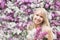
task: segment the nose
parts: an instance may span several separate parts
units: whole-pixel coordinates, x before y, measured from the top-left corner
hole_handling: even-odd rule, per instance
[[[39,15],[37,18],[38,19],[40,19]]]

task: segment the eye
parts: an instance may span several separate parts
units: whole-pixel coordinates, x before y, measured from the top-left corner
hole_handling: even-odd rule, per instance
[[[43,18],[43,16],[39,16],[42,18]]]
[[[36,16],[39,16],[37,13]]]

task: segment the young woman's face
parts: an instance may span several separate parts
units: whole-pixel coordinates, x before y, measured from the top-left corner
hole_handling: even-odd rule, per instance
[[[37,13],[39,12],[35,13],[34,12],[33,21],[35,24],[41,24],[43,21],[43,14],[41,13]]]

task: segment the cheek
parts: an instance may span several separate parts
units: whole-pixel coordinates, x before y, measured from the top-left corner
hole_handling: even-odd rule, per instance
[[[39,19],[42,21],[40,22],[43,22],[43,18]]]

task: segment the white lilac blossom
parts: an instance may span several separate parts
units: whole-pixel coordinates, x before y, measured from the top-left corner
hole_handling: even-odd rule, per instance
[[[12,10],[8,8],[6,8],[4,12],[4,14],[7,10],[8,13],[12,12]]]
[[[31,3],[31,8],[35,8],[37,6],[33,3]]]
[[[8,1],[7,4],[8,8],[12,8],[14,4],[10,1]]]
[[[15,22],[11,22],[7,24],[8,28],[12,28],[16,26],[16,23]]]
[[[28,30],[29,34],[28,36],[27,34],[27,39],[30,38],[32,40],[34,39],[34,35],[36,34],[34,34],[36,31],[35,27],[34,29],[30,31],[31,30]]]
[[[17,33],[19,36],[19,33],[23,32],[22,31],[16,28],[14,29],[13,30],[13,34]]]
[[[49,16],[48,19],[51,20],[52,18],[51,14],[52,16],[52,12],[50,12],[48,16]]]

